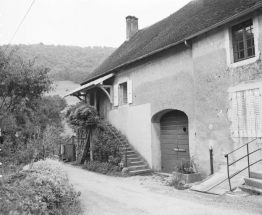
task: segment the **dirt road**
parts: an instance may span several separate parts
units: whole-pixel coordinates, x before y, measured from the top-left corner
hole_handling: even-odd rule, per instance
[[[199,193],[193,191],[187,190],[180,191],[173,188],[159,185],[146,185],[149,183],[143,183],[140,181],[129,178],[112,177],[98,174],[84,170],[79,167],[72,166],[67,164],[64,167],[69,176],[70,181],[78,191],[81,191],[81,200],[85,208],[85,214],[94,215],[138,215],[142,214],[155,215],[217,215],[255,215],[253,214],[262,215],[262,197],[260,196],[237,197],[221,196]]]

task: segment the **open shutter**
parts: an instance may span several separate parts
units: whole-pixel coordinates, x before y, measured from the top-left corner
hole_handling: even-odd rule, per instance
[[[132,104],[132,80],[128,80],[127,85],[127,92],[128,96],[127,94],[128,100],[129,105],[131,102]]]
[[[237,92],[237,107],[238,119],[239,137],[244,137],[247,135],[245,134],[247,129],[246,128],[246,111],[245,98],[244,91],[241,91]]]
[[[251,118],[252,108],[252,92],[251,90],[247,90],[245,91],[246,105],[246,125],[247,135],[243,137],[252,137],[252,122],[251,120],[252,116]]]
[[[119,102],[118,101],[118,85],[114,85],[114,106],[118,106]]]
[[[262,136],[261,129],[261,121],[260,106],[260,94],[259,89],[255,89],[254,92],[254,101],[255,111],[256,127],[256,137],[260,137]]]
[[[250,99],[250,114],[251,120],[250,118],[251,124],[251,137],[256,137],[256,123],[255,108],[255,95],[254,97],[255,90],[250,90],[249,93],[250,91],[249,95]]]
[[[238,137],[239,135],[238,122],[239,124],[238,120],[238,116],[237,103],[237,96],[235,91],[233,94],[232,92],[232,117],[233,125],[234,137]]]

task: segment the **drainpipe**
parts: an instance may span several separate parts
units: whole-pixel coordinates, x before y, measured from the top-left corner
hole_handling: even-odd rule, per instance
[[[192,46],[188,44],[187,40],[184,41],[184,42],[187,47],[189,48],[193,47]]]
[[[214,142],[211,140],[209,140],[209,146],[210,160],[210,170],[211,174],[209,175],[213,175],[214,174],[213,159],[213,154]]]

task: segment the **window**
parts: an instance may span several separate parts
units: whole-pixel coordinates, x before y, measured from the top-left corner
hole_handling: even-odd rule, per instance
[[[236,137],[260,137],[261,135],[261,125],[260,102],[260,93],[259,88],[254,88],[256,89],[252,89],[234,92],[232,94],[232,115],[234,135]]]
[[[126,104],[131,104],[133,103],[132,94],[132,80],[128,80],[128,81],[123,83],[114,85],[114,105],[115,107],[119,105]]]
[[[233,50],[234,58],[234,62],[236,62],[244,60],[255,56],[255,47],[254,40],[253,23],[252,19],[246,21],[236,25],[232,27]]]
[[[127,104],[127,82],[120,84],[119,87],[119,102],[120,106],[122,104]]]

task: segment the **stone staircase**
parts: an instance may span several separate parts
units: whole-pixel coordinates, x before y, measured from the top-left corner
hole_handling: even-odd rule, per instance
[[[146,174],[151,172],[151,170],[148,166],[139,155],[135,151],[132,147],[124,137],[124,136],[120,134],[118,130],[114,128],[111,124],[107,123],[107,127],[111,130],[111,132],[115,134],[115,135],[121,142],[121,148],[124,154],[127,148],[127,167],[130,175],[137,175]]]
[[[253,193],[262,194],[262,170],[261,170],[254,172],[250,172],[250,178],[244,178],[245,184],[246,185],[241,185],[239,188],[244,191]]]

